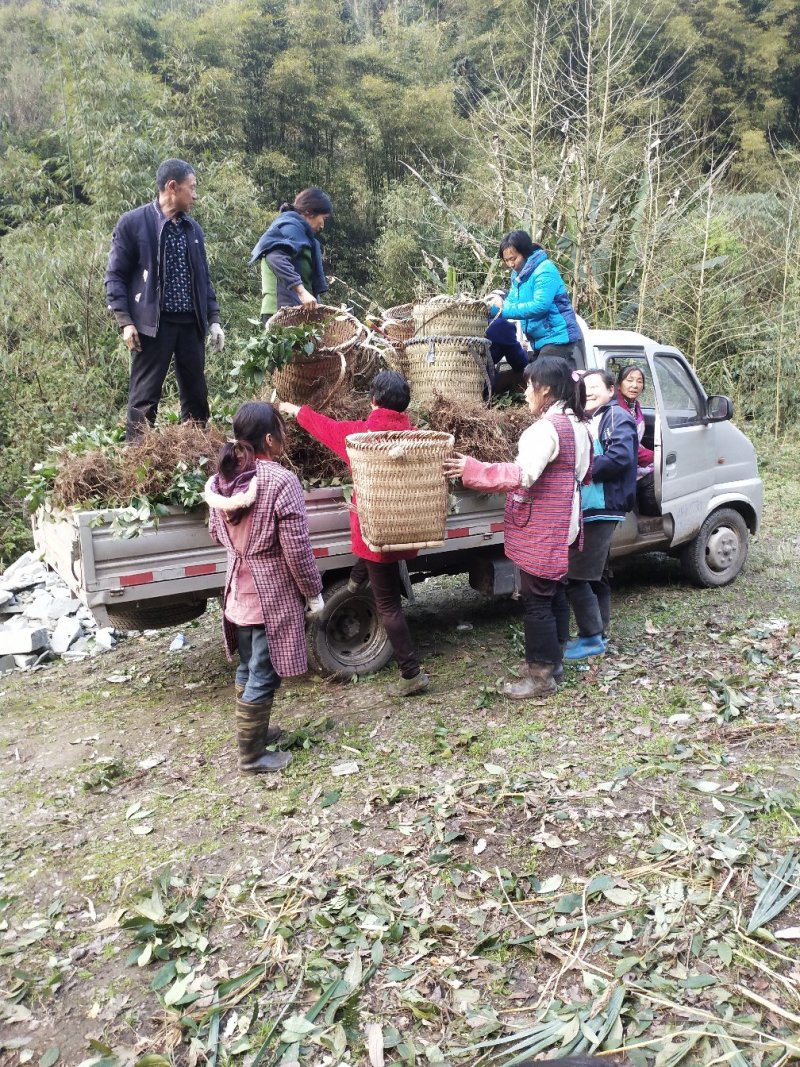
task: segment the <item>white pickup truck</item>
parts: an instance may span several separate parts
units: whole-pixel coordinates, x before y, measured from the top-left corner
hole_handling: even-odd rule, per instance
[[[763,492],[754,449],[746,436],[731,423],[732,403],[727,397],[707,395],[682,353],[637,333],[617,330],[585,330],[587,367],[608,368],[614,375],[624,364],[639,363],[645,375],[646,389],[641,399],[646,421],[645,443],[655,451],[655,488],[662,515],[646,518],[631,511],[616,530],[611,557],[657,551],[679,556],[687,577],[702,586],[722,586],[736,578],[746,561],[750,534],[756,534],[761,520]],[[41,511],[33,518],[34,539],[45,560],[92,610],[100,624],[132,629],[177,625],[203,613],[208,598],[222,594],[226,567],[225,552],[208,537],[204,510],[188,513],[178,508],[136,538],[124,539],[111,535],[113,513],[72,511],[57,514]],[[350,548],[348,516],[341,489],[310,490],[306,496],[313,550],[325,583],[325,612],[308,627],[310,657],[321,669],[346,676],[379,670],[392,655],[369,592],[349,593],[346,580],[354,560]],[[442,547],[422,553],[408,564],[410,582],[441,574],[468,573],[471,586],[489,597],[513,595],[519,584],[516,570],[503,554],[503,495],[480,495],[459,488]]]

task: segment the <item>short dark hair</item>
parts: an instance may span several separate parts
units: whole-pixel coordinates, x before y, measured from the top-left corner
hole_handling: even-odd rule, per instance
[[[163,192],[169,182],[173,180],[179,184],[185,181],[191,175],[195,174],[194,168],[184,160],[175,158],[163,161],[158,168],[156,175],[156,184],[159,192]]]
[[[596,369],[590,369],[583,374],[584,381],[591,376],[599,376],[607,389],[614,389],[616,384],[612,374],[610,374],[607,370],[600,368]]]
[[[570,408],[581,421],[587,418],[585,410],[586,393],[582,377],[576,373],[573,377],[573,368],[565,359],[555,356],[540,356],[528,365],[524,372],[525,381],[544,388],[549,388],[553,401],[560,401]]]
[[[530,236],[526,231],[517,229],[511,231],[502,238],[499,249],[499,257],[502,259],[504,251],[509,248],[513,248],[527,259],[534,252],[541,249],[542,246],[534,242]]]
[[[405,412],[410,402],[410,386],[405,377],[396,371],[386,370],[378,373],[372,381],[370,387],[370,397],[378,406],[399,412]]]
[[[624,380],[634,371],[640,373],[645,384],[647,380],[643,368],[638,364],[628,364],[619,371],[616,381],[616,385],[621,385]]]

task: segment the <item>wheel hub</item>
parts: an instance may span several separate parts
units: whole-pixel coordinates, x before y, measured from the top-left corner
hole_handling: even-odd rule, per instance
[[[716,572],[722,572],[728,569],[735,563],[740,550],[739,539],[735,531],[731,527],[723,526],[715,530],[708,539],[706,550],[706,560],[709,567]]]

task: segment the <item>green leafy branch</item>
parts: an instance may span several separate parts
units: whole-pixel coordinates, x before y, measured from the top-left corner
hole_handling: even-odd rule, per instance
[[[273,327],[253,335],[242,345],[240,357],[234,362],[229,373],[232,381],[229,392],[234,393],[241,390],[256,392],[260,390],[265,380],[275,372],[286,366],[298,354],[311,355],[322,338],[320,324],[310,323],[291,327]],[[259,325],[258,320],[250,319],[252,325]]]

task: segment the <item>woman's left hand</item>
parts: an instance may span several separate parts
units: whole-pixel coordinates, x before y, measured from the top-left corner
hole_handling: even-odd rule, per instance
[[[463,454],[456,452],[445,458],[443,462],[443,469],[446,477],[451,478],[462,477],[466,462],[469,457]]]

